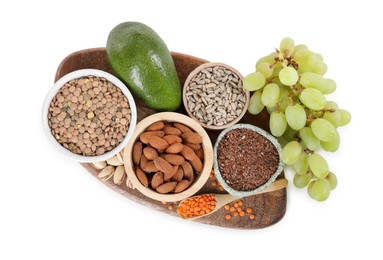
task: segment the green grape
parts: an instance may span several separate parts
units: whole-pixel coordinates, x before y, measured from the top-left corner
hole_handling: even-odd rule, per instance
[[[268,84],[264,87],[261,98],[263,104],[268,107],[274,107],[278,101],[279,97],[279,91],[280,93],[279,87],[278,85],[274,83],[269,83],[271,84]]]
[[[248,112],[254,115],[258,114],[259,113],[263,110],[264,106],[261,99],[262,94],[261,91],[257,91],[255,92],[254,92],[250,99],[248,108]]]
[[[351,116],[350,112],[346,111],[348,110],[343,109],[339,109],[340,115],[340,126],[344,126],[348,124],[351,120]]]
[[[337,178],[334,173],[330,172],[329,173],[326,178],[330,185],[331,190],[334,190],[336,188],[337,184]]]
[[[302,152],[302,148],[300,144],[296,141],[291,141],[282,149],[282,153],[281,158],[282,156],[282,161],[287,165],[291,165],[295,163],[299,158]]]
[[[265,84],[265,76],[260,72],[255,72],[248,74],[243,80],[243,87],[248,91],[255,91],[261,89]]]
[[[256,65],[256,71],[258,71],[263,74],[265,78],[269,78],[272,74],[273,73],[273,69],[270,65],[270,64],[266,62],[262,62]]]
[[[303,143],[309,150],[314,151],[318,150],[320,147],[320,143],[319,139],[315,136],[310,127],[303,127],[299,132],[300,137]]]
[[[304,174],[295,174],[294,178],[293,179],[294,186],[296,186],[298,188],[302,188],[306,187],[309,183],[312,177],[312,173],[310,172],[308,172]]]
[[[292,128],[287,125],[286,130],[283,135],[284,139],[288,141],[289,142],[295,140],[296,138],[297,131],[293,130]]]
[[[327,66],[323,62],[323,57],[320,55],[316,53],[312,52],[308,50],[305,50],[301,51],[295,55],[294,60],[299,64],[298,71],[301,74],[307,72],[311,72],[316,73],[321,75],[325,74],[327,70]]]
[[[289,100],[289,91],[284,88],[285,87],[280,87],[279,92],[279,96],[277,106],[278,104],[278,110],[281,112],[285,112],[286,107],[288,106],[290,101]]]
[[[336,110],[329,112],[325,112],[323,115],[323,119],[327,120],[328,121],[336,128],[340,125],[340,120],[341,118],[340,111],[336,109]],[[326,110],[326,107],[325,108]]]
[[[309,169],[308,160],[308,154],[304,152],[302,152],[300,157],[292,166],[296,173],[296,174],[301,175],[307,173],[308,169]]]
[[[320,141],[320,144],[323,149],[324,150],[328,152],[336,152],[338,149],[340,145],[340,136],[337,130],[336,133],[333,138],[329,141],[328,142]]]
[[[289,126],[293,129],[298,131],[305,126],[306,122],[306,113],[304,109],[300,104],[296,103],[295,105],[288,105],[285,111],[286,119],[287,121]]]
[[[309,195],[314,199],[321,202],[326,200],[329,196],[331,191],[331,188],[329,183],[327,179],[318,179],[312,182],[312,186],[310,188],[311,182],[308,189],[308,191]]]
[[[321,118],[317,118],[311,122],[311,128],[314,134],[318,139],[322,141],[329,142],[334,137],[336,133],[336,129],[335,128],[330,122],[326,120]],[[288,122],[287,114],[286,112],[286,117]]]
[[[299,52],[303,51],[307,51],[308,49],[308,47],[307,46],[303,44],[298,44],[300,45],[296,45],[294,49],[294,51],[292,55],[293,57],[299,53]]]
[[[282,69],[281,69],[279,73],[279,78],[283,85],[291,86],[297,83],[299,76],[296,70],[292,67],[286,67]]]
[[[328,109],[326,110],[332,109],[337,110],[338,108],[338,106],[336,102],[332,101],[327,101],[326,104],[325,109]]]
[[[278,58],[278,54],[275,52],[273,52],[268,55],[263,57],[258,60],[255,66],[255,68],[261,63],[265,62],[269,64],[274,64],[276,58]]]
[[[295,45],[293,39],[287,37],[283,39],[282,40],[280,43],[280,51],[287,57],[291,56],[291,55],[294,51],[294,49]]]
[[[281,137],[277,137],[277,139],[281,146],[284,147],[288,142],[282,135]]]
[[[327,72],[327,65],[325,63],[321,62],[317,63],[312,64],[311,69],[311,71],[318,74],[323,75]]]
[[[321,75],[316,73],[309,72],[305,72],[300,75],[300,78],[299,83],[306,88],[313,88],[318,90],[322,92],[323,93],[327,88],[327,83],[328,83],[325,78]]]
[[[283,135],[285,131],[287,126],[287,122],[285,116],[283,112],[277,112],[275,111],[270,114],[270,121],[269,126],[270,124],[270,130],[273,136],[279,137]]]
[[[309,167],[312,172],[316,177],[320,178],[324,178],[328,175],[329,171],[329,169],[328,165],[326,161],[320,154],[314,153],[309,156]]]
[[[335,92],[335,91],[337,87],[336,82],[334,80],[330,79],[325,79],[326,83],[326,88],[322,91],[320,91],[324,94],[330,94],[334,92]]]
[[[300,98],[301,102],[307,107],[313,110],[320,110],[324,108],[326,104],[326,100],[324,96],[319,90],[312,88],[307,88],[302,91],[299,98]]]
[[[309,195],[313,200],[314,198],[312,195],[312,188],[315,181],[314,179],[313,181],[312,181],[308,184],[307,191]]]

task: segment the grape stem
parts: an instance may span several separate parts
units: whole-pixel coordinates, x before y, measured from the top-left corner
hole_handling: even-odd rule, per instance
[[[328,112],[333,113],[337,111],[334,109],[324,109],[320,111],[324,112]]]
[[[303,151],[307,154],[314,154],[315,152],[307,148]]]

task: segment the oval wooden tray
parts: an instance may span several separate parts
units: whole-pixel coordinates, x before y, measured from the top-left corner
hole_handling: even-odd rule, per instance
[[[225,215],[231,213],[223,208],[208,216],[197,219],[197,222],[230,228],[247,229],[255,229],[264,228],[274,224],[283,218],[286,211],[287,196],[286,195],[286,189],[284,189],[268,193],[256,195],[242,199],[244,209],[248,207],[252,208],[255,219],[250,219],[248,213],[243,217],[233,217],[229,220],[225,220]],[[78,51],[71,54],[64,59],[59,66],[56,73],[55,82],[64,75],[75,70],[87,68],[91,68],[103,70],[113,74],[112,70],[109,66],[106,54],[105,48],[94,48]],[[128,188],[124,185],[119,186],[114,184],[110,179],[109,181],[102,181],[105,185],[124,196],[130,199],[153,209],[178,217],[176,211],[177,205],[172,203],[164,205],[160,202],[148,198],[135,189]],[[199,58],[179,53],[171,52],[182,86],[191,71],[195,68],[208,61]],[[266,111],[256,116],[247,113],[241,122],[254,124],[268,131],[268,115]],[[156,112],[136,99],[138,114],[138,121]],[[197,194],[210,193],[227,193],[224,191],[220,191],[217,187],[212,185],[213,180],[209,179],[203,187]],[[98,171],[88,164],[82,164],[87,171],[98,179],[97,175]],[[213,143],[213,145],[220,131],[207,131]],[[177,112],[186,114],[183,105]],[[174,206],[170,211],[168,205]]]

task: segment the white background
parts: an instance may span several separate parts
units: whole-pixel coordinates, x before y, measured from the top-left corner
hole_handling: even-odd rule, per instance
[[[128,259],[134,256],[147,259],[179,259],[236,258],[279,259],[283,257],[298,259],[345,259],[349,257],[368,259],[381,259],[382,212],[382,206],[381,129],[377,125],[381,120],[382,60],[382,9],[377,4],[381,1],[251,1],[191,1],[110,1],[2,1],[0,5],[1,50],[0,139],[1,158],[0,203],[0,259]],[[155,29],[171,50],[229,64],[245,74],[252,72],[257,59],[273,51],[283,37],[290,36],[298,43],[303,43],[322,55],[329,68],[326,75],[337,82],[338,90],[328,98],[337,101],[340,106],[352,112],[352,123],[340,129],[342,145],[336,154],[326,154],[332,170],[338,175],[339,186],[325,203],[319,203],[309,199],[305,191],[296,189],[290,184],[288,188],[288,205],[285,217],[274,226],[260,230],[237,230],[186,222],[142,206],[115,193],[89,174],[78,164],[61,157],[48,142],[42,131],[40,115],[43,99],[52,85],[56,69],[63,58],[75,51],[87,48],[105,46],[108,34],[113,27],[124,21],[140,21]]]

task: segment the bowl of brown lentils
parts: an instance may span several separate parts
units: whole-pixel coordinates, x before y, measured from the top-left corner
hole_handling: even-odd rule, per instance
[[[42,115],[43,128],[50,142],[66,157],[79,162],[87,163],[101,161],[108,159],[121,151],[127,144],[133,134],[136,125],[137,117],[136,105],[134,99],[129,90],[120,80],[111,74],[104,71],[93,69],[83,69],[69,73],[58,80],[49,91],[43,104]]]
[[[246,113],[250,98],[250,94],[242,86],[243,76],[237,70],[230,66],[222,63],[212,62],[208,62],[199,66],[191,72],[185,82],[183,90],[183,101],[186,111],[190,117],[197,121],[206,129],[221,130],[231,126],[238,122]]]

